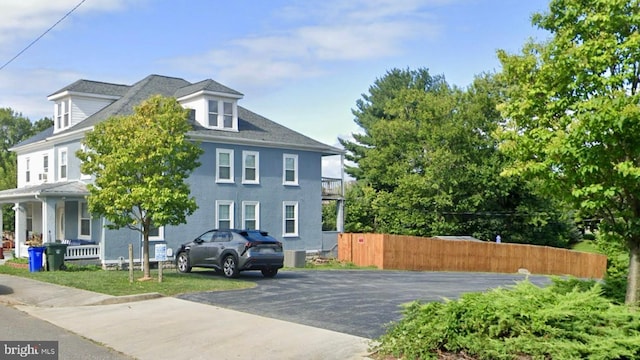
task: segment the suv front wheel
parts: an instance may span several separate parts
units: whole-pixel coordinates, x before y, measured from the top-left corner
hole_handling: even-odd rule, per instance
[[[177,267],[179,272],[183,273],[187,273],[191,271],[192,267],[191,267],[188,253],[184,252],[182,252],[178,254],[177,261]]]
[[[232,255],[228,255],[224,258],[223,263],[223,273],[225,277],[230,278],[236,278],[239,274],[237,267],[237,263],[235,257]]]

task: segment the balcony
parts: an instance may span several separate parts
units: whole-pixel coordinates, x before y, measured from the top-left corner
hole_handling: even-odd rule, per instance
[[[339,199],[343,199],[343,186],[342,179],[338,178],[330,178],[322,177],[322,199],[325,200]]]

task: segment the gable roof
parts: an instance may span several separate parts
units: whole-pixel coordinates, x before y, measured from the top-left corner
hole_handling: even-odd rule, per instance
[[[239,92],[217,82],[210,79],[209,79],[187,86],[177,90],[174,95],[177,99],[188,95],[202,91],[207,91],[219,93],[224,93],[228,94],[235,95],[234,97],[243,96],[243,94]]]
[[[85,93],[101,95],[116,96],[123,96],[130,87],[129,85],[115,84],[81,79],[49,95],[49,97],[62,93],[66,91],[80,93]]]
[[[119,99],[78,123],[56,134],[56,136],[90,128],[103,121],[113,116],[132,115],[136,106],[153,95],[160,95],[172,97],[180,97],[201,91],[207,91],[227,93],[235,97],[243,95],[236,91],[210,79],[193,84],[183,79],[158,75],[150,75],[130,86],[85,80],[79,80],[53,94],[58,94],[65,91],[121,96]],[[280,146],[319,152],[325,155],[334,155],[343,154],[343,150],[322,143],[279,124],[238,105],[238,131],[224,131],[205,128],[195,123],[191,135],[205,140],[229,142],[250,143],[259,146]],[[52,127],[14,146],[16,148],[41,141],[53,135]]]

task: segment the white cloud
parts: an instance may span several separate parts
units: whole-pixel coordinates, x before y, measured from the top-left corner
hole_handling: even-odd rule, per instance
[[[7,56],[7,52],[16,53],[23,42],[25,47],[80,3],[80,0],[57,0],[53,1],[47,0],[0,0],[0,46],[3,56]],[[140,3],[142,0],[88,0],[78,7],[75,11],[79,13],[94,12],[117,11],[136,3]],[[59,24],[55,27],[64,27],[69,18]]]
[[[80,76],[78,73],[44,69],[30,69],[28,70],[14,70],[10,72],[0,72],[0,107],[9,107],[16,111],[24,114],[34,121],[46,116],[51,117],[53,113],[53,104],[47,100],[47,96],[59,89],[77,80]]]
[[[276,9],[271,19],[278,31],[265,30],[263,34],[248,34],[224,44],[222,48],[164,61],[184,71],[198,70],[197,75],[221,74],[225,81],[250,88],[262,85],[279,85],[284,82],[325,75],[331,71],[332,61],[364,61],[402,55],[409,41],[420,38],[436,38],[441,31],[437,22],[428,12],[432,7],[453,0],[412,0],[399,2],[391,0],[355,1],[346,2],[337,0],[321,2],[298,2],[283,9]]]

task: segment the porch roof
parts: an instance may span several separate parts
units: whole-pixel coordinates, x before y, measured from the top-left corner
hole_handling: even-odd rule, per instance
[[[80,181],[69,181],[65,182],[47,183],[34,186],[30,186],[0,191],[0,204],[5,203],[13,203],[17,201],[33,200],[38,197],[72,197],[83,197],[89,195],[87,188],[85,183]]]

